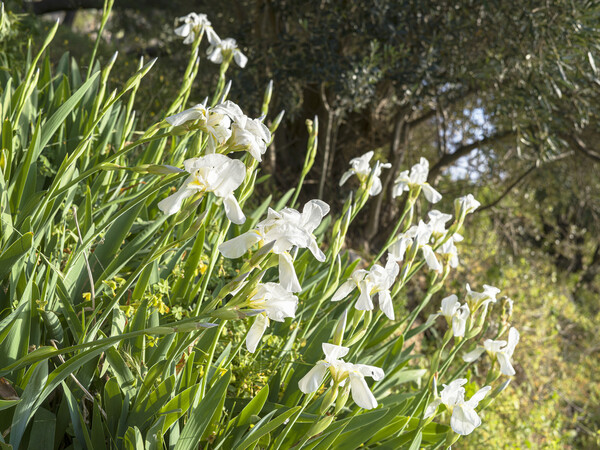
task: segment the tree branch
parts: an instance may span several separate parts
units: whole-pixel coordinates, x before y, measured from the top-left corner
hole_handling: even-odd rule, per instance
[[[490,136],[484,138],[478,141],[459,147],[452,153],[442,156],[432,167],[429,172],[429,180],[435,179],[443,169],[451,165],[460,158],[467,155],[477,148],[499,141],[515,133],[511,130],[506,131],[502,131]]]
[[[490,203],[482,207],[478,208],[476,212],[480,212],[495,206],[507,196],[520,182],[530,174],[539,166],[535,163],[523,173],[512,183],[507,187],[503,193]]]
[[[595,151],[588,148],[587,146],[577,135],[573,134],[566,135],[565,133],[560,136],[565,140],[577,151],[590,159],[595,162],[600,162],[600,154]]]

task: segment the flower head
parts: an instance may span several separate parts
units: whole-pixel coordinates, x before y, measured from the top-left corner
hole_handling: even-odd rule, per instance
[[[372,196],[378,195],[382,189],[382,184],[380,179],[381,171],[382,169],[391,167],[391,163],[385,163],[383,164],[376,160],[373,171],[370,166],[370,161],[374,154],[374,151],[370,151],[361,156],[350,160],[350,164],[351,168],[343,174],[338,185],[342,186],[352,175],[356,175],[361,183],[366,183],[372,171],[373,172],[372,183],[369,193]]]
[[[414,165],[408,172],[408,170],[401,172],[395,181],[392,193],[393,198],[401,196],[404,191],[408,191],[416,189],[422,189],[427,200],[431,203],[436,203],[442,198],[441,194],[427,183],[427,179],[429,171],[429,163],[426,158],[421,157],[419,163]]]
[[[377,367],[367,365],[347,363],[342,358],[348,354],[350,348],[331,344],[323,343],[322,347],[325,354],[325,359],[317,362],[315,366],[299,381],[299,387],[302,392],[306,394],[314,392],[319,388],[328,369],[334,382],[335,387],[350,380],[350,388],[353,400],[359,407],[367,409],[372,409],[377,406],[377,402],[369,388],[364,378],[366,376],[372,377],[376,381],[383,379],[384,375],[383,370]]]
[[[184,161],[184,168],[190,175],[186,180],[183,185],[177,192],[162,200],[157,204],[160,210],[169,215],[180,211],[183,200],[196,193],[210,192],[223,199],[226,215],[233,223],[240,224],[245,222],[245,217],[233,193],[242,183],[246,174],[245,165],[241,162],[220,154],[213,154]]]
[[[226,258],[237,258],[246,253],[251,246],[261,241],[265,244],[273,243],[272,252],[279,255],[279,269],[280,283],[288,290],[292,292],[299,292],[301,288],[294,269],[293,260],[289,252],[293,247],[308,248],[318,261],[325,261],[325,255],[320,249],[313,233],[324,217],[329,211],[329,206],[321,200],[311,200],[305,204],[302,213],[290,208],[285,208],[279,212],[269,209],[267,218],[259,223],[255,228],[218,246],[220,251]]]
[[[466,304],[460,305],[457,295],[450,295],[442,300],[441,305],[440,312],[447,320],[448,324],[452,326],[453,334],[456,337],[464,337],[466,324],[469,314],[469,310]]]
[[[434,394],[437,398],[426,408],[424,418],[429,418],[435,414],[439,405],[444,404],[451,413],[451,417],[450,426],[455,433],[462,435],[468,435],[477,427],[481,425],[481,420],[475,410],[479,403],[486,395],[491,390],[491,386],[486,386],[478,391],[467,401],[465,401],[465,390],[462,386],[467,383],[467,379],[459,379],[452,382],[448,385],[443,385],[444,389],[440,393],[439,398],[436,391]]]
[[[447,231],[444,225],[453,218],[450,214],[446,214],[434,209],[428,212],[429,222],[428,224],[431,230],[433,236],[436,240],[446,235]]]
[[[232,119],[231,131],[231,135],[227,143],[230,151],[246,151],[252,155],[257,161],[261,161],[261,157],[266,151],[267,147],[271,140],[271,134],[269,130],[260,119],[251,119],[243,113],[240,107],[233,102],[228,100],[219,105],[215,106],[215,110],[227,115]]]
[[[360,295],[355,307],[358,310],[372,310],[374,307],[371,297],[377,294],[380,308],[387,317],[392,320],[394,319],[394,312],[390,290],[395,281],[399,271],[399,265],[392,259],[389,258],[385,268],[375,263],[369,271],[363,270],[357,270],[352,273],[351,277],[338,288],[331,299],[333,301],[340,301],[353,291],[357,287]]]
[[[466,301],[469,306],[471,313],[475,313],[479,308],[483,306],[487,310],[489,303],[496,303],[496,296],[500,293],[500,289],[492,286],[486,285],[482,286],[484,287],[483,293],[472,291],[469,284],[465,285],[467,290]]]
[[[183,44],[189,44],[193,43],[197,34],[205,32],[210,43],[217,42],[219,38],[213,29],[207,15],[192,12],[185,16],[176,19],[176,26],[182,24],[174,30],[176,35],[184,38]]]
[[[498,361],[501,373],[508,376],[514,376],[516,373],[512,365],[512,356],[520,337],[519,333],[514,327],[510,327],[508,335],[508,342],[503,340],[495,340],[487,339],[484,343],[483,347],[478,347],[463,356],[463,360],[466,362],[474,362],[486,351],[493,361]]]
[[[221,104],[211,108],[207,108],[202,104],[198,104],[191,108],[166,118],[167,123],[175,127],[187,127],[187,129],[199,129],[208,135],[208,139],[206,152],[210,154],[215,152],[218,146],[222,145],[232,136],[230,112],[231,105]]]
[[[456,217],[464,219],[465,215],[472,213],[480,206],[480,202],[476,200],[472,194],[467,194],[469,195],[455,199],[454,203],[455,209],[455,213]]]
[[[421,250],[422,253],[429,268],[437,272],[441,272],[443,268],[436,256],[430,244],[432,233],[432,227],[420,220],[418,225],[414,225],[404,233],[399,236],[395,243],[390,246],[389,251],[390,256],[397,261],[403,261],[406,253],[411,248],[415,250],[411,257],[416,256],[416,251]]]
[[[207,51],[208,59],[215,64],[220,64],[224,62],[229,62],[233,58],[236,63],[240,68],[244,68],[247,63],[248,59],[239,49],[235,39],[231,38],[228,38],[212,42]]]
[[[296,310],[298,303],[298,298],[278,284],[270,282],[271,283],[259,284],[253,296],[249,299],[248,304],[250,308],[264,311],[258,314],[246,337],[246,346],[249,352],[254,352],[268,325],[270,320],[282,322],[288,317],[295,317]]]

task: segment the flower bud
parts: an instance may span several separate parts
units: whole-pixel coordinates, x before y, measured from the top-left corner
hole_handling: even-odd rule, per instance
[[[347,321],[347,310],[344,310],[344,311],[338,322],[338,323],[334,332],[333,340],[333,344],[336,345],[341,346],[343,341],[343,337]]]
[[[329,408],[336,400],[337,399],[338,391],[337,385],[334,385],[326,392],[322,399],[322,402],[320,408],[320,414],[324,414]]]
[[[335,417],[334,415],[330,415],[323,418],[317,422],[312,425],[309,429],[307,433],[308,436],[314,436],[320,433],[321,433],[327,429],[334,419]]]
[[[345,405],[346,404],[349,397],[350,391],[350,384],[346,383],[342,389],[341,393],[337,398],[335,407],[334,414],[337,414]]]

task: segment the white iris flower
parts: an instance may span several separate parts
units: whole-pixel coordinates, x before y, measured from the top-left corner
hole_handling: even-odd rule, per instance
[[[427,200],[431,203],[437,203],[443,196],[427,183],[427,179],[429,171],[429,163],[426,158],[421,157],[419,163],[415,165],[408,172],[408,170],[401,172],[395,181],[392,193],[393,198],[401,196],[404,191],[409,191],[412,189],[421,188]]]
[[[249,300],[249,307],[253,309],[262,310],[264,311],[258,314],[246,337],[246,346],[248,350],[253,353],[265,332],[270,320],[279,322],[283,322],[287,317],[294,318],[298,303],[298,298],[278,284],[270,282],[271,283],[259,284],[255,293]]]
[[[182,24],[174,30],[176,35],[184,38],[183,44],[189,44],[193,43],[197,34],[204,32],[206,32],[209,43],[216,42],[220,40],[217,34],[213,29],[209,20],[206,14],[200,14],[192,12],[185,16],[176,19],[176,25]]]
[[[255,244],[261,241],[265,244],[274,243],[272,252],[279,255],[279,276],[281,285],[290,292],[298,292],[302,290],[294,268],[292,257],[289,252],[293,247],[308,248],[319,262],[325,261],[325,255],[319,248],[313,233],[329,210],[329,206],[321,200],[312,200],[306,203],[301,213],[291,208],[285,208],[279,212],[273,210],[269,208],[267,218],[259,223],[256,228],[247,232],[224,243],[219,246],[219,250],[226,258],[237,258],[243,255]]]
[[[207,50],[208,59],[215,64],[220,64],[224,61],[228,62],[233,58],[236,63],[240,68],[244,68],[246,66],[248,59],[239,49],[235,39],[231,38],[227,38],[225,39],[216,41],[211,43],[210,47]]]
[[[322,347],[325,354],[325,359],[318,361],[314,367],[299,381],[299,387],[302,392],[306,394],[314,392],[318,390],[328,369],[336,386],[345,383],[348,378],[350,381],[350,388],[352,397],[355,403],[360,407],[366,409],[372,409],[377,407],[377,401],[370,390],[364,378],[366,376],[372,377],[376,382],[384,378],[384,371],[380,368],[372,366],[360,364],[355,364],[344,362],[341,358],[348,354],[350,348],[331,344],[323,343]]]
[[[343,174],[338,185],[342,186],[352,175],[356,175],[361,183],[366,183],[371,172],[370,161],[374,154],[374,151],[370,151],[361,156],[350,160],[350,164],[351,168]],[[372,178],[373,182],[368,195],[373,196],[378,195],[382,189],[382,184],[380,178],[381,170],[385,168],[391,168],[391,163],[385,163],[383,164],[376,160]]]
[[[215,107],[216,110],[228,115],[233,121],[231,127],[232,133],[227,143],[229,151],[247,151],[255,159],[260,162],[271,140],[271,133],[267,126],[263,123],[261,119],[252,119],[245,115],[239,106],[231,101],[228,100]]]
[[[180,210],[183,200],[197,193],[211,192],[218,197],[222,198],[227,217],[234,223],[241,224],[245,222],[245,217],[233,193],[243,182],[246,174],[246,168],[243,163],[220,154],[213,154],[184,161],[184,168],[190,175],[186,180],[183,185],[177,192],[162,200],[157,204],[160,210],[169,215],[174,214]]]
[[[358,310],[373,310],[374,307],[372,297],[377,293],[380,310],[391,320],[395,318],[390,289],[394,283],[399,271],[399,265],[392,259],[389,258],[385,268],[375,263],[369,271],[363,270],[357,270],[352,273],[351,277],[338,288],[334,294],[331,300],[336,302],[341,300],[351,293],[354,289],[358,288],[360,295],[354,307]]]
[[[462,386],[467,383],[468,379],[459,379],[452,382],[448,385],[443,385],[444,387],[438,398],[436,392],[433,394],[437,397],[432,403],[426,408],[424,418],[427,419],[435,414],[439,405],[443,403],[451,414],[450,426],[454,432],[460,435],[468,435],[477,427],[481,425],[481,419],[478,415],[475,410],[479,403],[492,388],[488,385],[477,392],[467,401],[465,401],[465,390]]]
[[[175,127],[185,126],[189,129],[199,129],[208,134],[208,139],[206,151],[208,154],[215,153],[217,147],[224,144],[232,135],[230,113],[230,105],[221,104],[211,108],[207,108],[202,104],[198,104],[193,107],[171,116],[167,117],[166,120],[169,124]]]
[[[452,326],[453,336],[458,337],[464,337],[465,333],[466,323],[470,313],[467,304],[460,305],[457,295],[451,295],[443,299],[442,298],[440,312],[434,315],[435,318],[440,315],[444,316],[449,326]]]
[[[421,250],[426,263],[430,269],[440,273],[443,268],[436,256],[430,244],[432,232],[431,226],[420,220],[418,225],[414,225],[397,239],[395,243],[390,246],[389,251],[389,255],[397,261],[403,261],[407,250],[416,244],[416,250]]]
[[[508,342],[503,340],[495,340],[487,339],[484,343],[483,347],[479,347],[463,356],[463,360],[466,362],[475,362],[485,351],[489,354],[492,360],[497,360],[500,366],[500,372],[505,375],[510,376],[514,376],[516,373],[512,365],[512,357],[517,344],[518,344],[520,336],[518,331],[513,327],[511,327],[508,334]]]

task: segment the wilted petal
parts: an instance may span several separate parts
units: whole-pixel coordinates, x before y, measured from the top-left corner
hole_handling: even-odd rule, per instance
[[[314,392],[318,390],[322,382],[324,376],[327,370],[328,365],[323,361],[319,361],[298,383],[299,388],[302,392],[306,394]]]
[[[302,289],[297,277],[294,266],[291,256],[288,252],[284,252],[279,255],[279,275],[280,283],[284,288],[290,292],[300,292]]]
[[[260,241],[263,237],[257,232],[252,230],[223,243],[219,246],[219,250],[224,257],[229,258],[238,258],[245,254],[252,246]]]
[[[249,352],[254,353],[269,323],[269,320],[265,314],[258,314],[256,318],[249,331],[246,338],[246,346]]]

